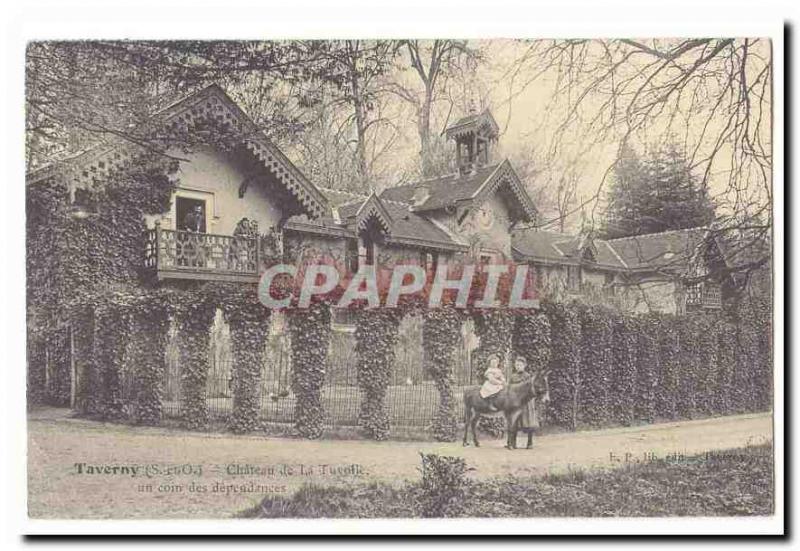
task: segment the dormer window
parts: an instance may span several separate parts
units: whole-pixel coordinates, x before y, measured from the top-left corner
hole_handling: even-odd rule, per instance
[[[416,207],[422,206],[428,199],[430,196],[430,192],[428,188],[424,187],[420,187],[415,190],[413,196],[412,195],[413,206]]]

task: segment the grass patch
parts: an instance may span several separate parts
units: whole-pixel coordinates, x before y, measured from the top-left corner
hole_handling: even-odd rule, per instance
[[[671,460],[660,459],[649,463],[626,466],[608,471],[576,470],[563,474],[532,478],[509,477],[475,482],[466,481],[461,506],[449,509],[458,517],[556,517],[715,516],[769,515],[773,513],[773,464],[771,444],[713,452]],[[238,514],[242,518],[409,518],[422,516],[421,499],[427,490],[421,482],[411,482],[398,487],[378,483],[334,487],[307,484],[291,496],[268,496],[259,506]]]

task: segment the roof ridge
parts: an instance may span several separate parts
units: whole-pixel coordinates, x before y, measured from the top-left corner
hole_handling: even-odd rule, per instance
[[[317,185],[317,188],[323,191],[328,191],[336,193],[340,193],[356,197],[366,198],[370,195],[366,195],[359,193],[354,192],[347,190],[343,190]]]
[[[602,240],[602,241],[606,246],[620,262],[625,269],[629,268],[628,264],[625,261],[622,257],[612,246],[609,242],[608,240]]]
[[[632,239],[655,236],[664,235],[674,233],[694,231],[700,230],[704,230],[709,231],[708,226],[695,226],[697,227],[661,231],[663,232],[656,232],[645,234],[634,235],[630,236],[611,239],[603,240],[608,242],[619,241],[626,239]]]
[[[430,182],[437,180],[441,180],[459,173],[455,172],[429,178],[422,180],[401,184],[387,188],[383,191],[385,191],[397,188],[415,186]]]
[[[455,177],[456,181],[462,175],[458,172],[453,172],[441,175],[403,184],[400,184],[384,189],[383,192],[393,189],[407,187],[416,186],[435,181]],[[480,166],[479,169],[492,169],[492,172],[501,165],[505,161],[489,165]],[[464,176],[472,175],[471,173]]]
[[[384,198],[380,196],[377,196],[379,200],[386,203],[390,203],[398,206],[409,207],[410,205],[411,204],[405,202],[391,199]],[[409,210],[409,212],[413,212],[411,211]]]
[[[547,234],[555,236],[555,235],[562,236],[569,238],[573,238],[577,236],[577,234],[570,234],[551,230],[547,230],[535,228],[528,228],[534,230],[529,233],[538,233]]]

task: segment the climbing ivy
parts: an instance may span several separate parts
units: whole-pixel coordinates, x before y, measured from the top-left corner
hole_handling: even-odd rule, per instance
[[[363,394],[359,415],[359,425],[370,438],[381,440],[388,438],[390,430],[389,416],[385,400],[388,386],[394,366],[399,325],[402,318],[400,312],[395,309],[370,309],[362,311],[358,317],[355,331],[357,362],[357,378]]]
[[[207,384],[209,361],[210,332],[217,309],[216,296],[203,284],[197,286],[193,286],[176,293],[176,318],[178,334],[178,347],[180,360],[181,400],[181,417],[184,427],[191,429],[202,429],[206,427],[209,419],[207,396]]]
[[[99,372],[101,384],[99,396],[101,400],[101,413],[104,419],[115,420],[124,418],[124,404],[122,394],[122,374],[124,367],[125,350],[130,338],[131,326],[131,319],[128,298],[125,294],[112,291],[106,295],[99,297],[97,301],[96,318],[94,337],[94,358]]]
[[[78,410],[88,414],[100,413],[102,408],[98,393],[102,387],[99,370],[93,366],[94,334],[94,310],[101,306],[110,286],[138,284],[144,249],[144,215],[168,211],[170,198],[176,183],[171,177],[178,165],[155,153],[141,153],[128,165],[114,170],[88,192],[98,211],[84,220],[70,217],[69,193],[65,181],[55,178],[37,182],[26,187],[26,220],[28,333],[52,335],[52,328],[72,324],[76,341],[75,345],[76,367],[80,378]],[[124,342],[125,337],[122,333],[117,339]]]
[[[69,320],[73,331],[74,347],[73,351],[78,381],[78,387],[76,393],[76,409],[81,413],[88,415],[93,415],[101,412],[101,397],[102,387],[101,380],[94,357],[94,337],[95,315],[94,308],[87,305],[79,304],[71,307]]]
[[[459,427],[459,421],[455,415],[454,376],[453,372],[463,319],[462,313],[454,308],[441,308],[427,311],[424,315],[423,336],[424,357],[426,364],[426,370],[432,375],[439,394],[439,402],[433,421],[433,436],[440,441],[454,441]]]
[[[173,311],[172,293],[164,289],[144,289],[141,294],[133,299],[131,305],[133,320],[133,328],[130,358],[134,365],[137,385],[134,413],[134,421],[143,425],[157,425],[161,421],[163,409],[162,399],[170,317]]]
[[[230,285],[226,287],[221,287],[220,299],[223,305],[222,310],[230,327],[233,377],[233,406],[228,425],[231,431],[237,433],[247,433],[257,428],[260,412],[260,394],[262,370],[265,361],[267,340],[269,331],[270,310],[264,307],[258,300],[255,286]]]
[[[324,303],[313,303],[309,309],[288,311],[288,322],[291,339],[292,365],[292,388],[296,399],[294,416],[296,429],[301,436],[314,439],[322,436],[324,419],[324,412],[321,400],[321,391],[325,380],[327,356],[330,342],[331,324],[330,307]]]

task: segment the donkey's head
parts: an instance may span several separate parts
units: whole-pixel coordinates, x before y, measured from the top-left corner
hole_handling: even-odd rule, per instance
[[[545,370],[540,370],[534,372],[531,378],[529,379],[530,389],[533,394],[537,394],[537,389],[544,389],[544,393],[541,399],[543,403],[547,403],[550,401],[549,388],[549,371]]]

